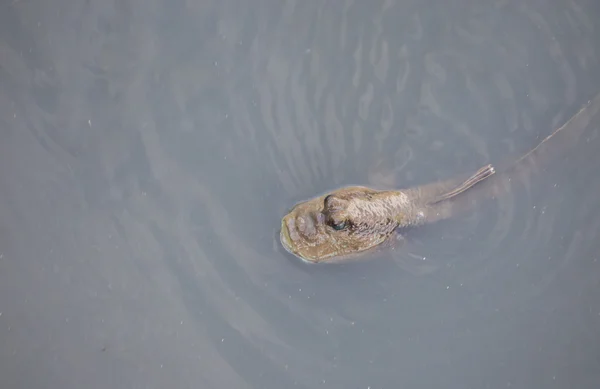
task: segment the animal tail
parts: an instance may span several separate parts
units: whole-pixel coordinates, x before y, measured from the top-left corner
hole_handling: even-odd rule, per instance
[[[500,173],[486,176],[482,179],[477,180],[477,173],[460,186],[446,195],[441,196],[440,200],[431,203],[431,207],[426,216],[426,222],[433,222],[444,219],[473,207],[474,203],[482,199],[498,197],[510,191],[512,182],[517,181],[527,182],[531,180],[532,175],[548,165],[550,161],[560,158],[577,146],[591,123],[595,126],[600,126],[600,92],[564,124],[548,136],[533,149],[521,157]],[[479,184],[471,190],[465,191],[475,185],[466,185],[474,180]],[[483,167],[478,173],[487,168]]]
[[[492,176],[495,172],[494,167],[490,164],[481,168],[474,174],[453,189],[439,196],[433,200],[428,204],[432,205],[450,199],[456,196],[473,187],[478,183]]]

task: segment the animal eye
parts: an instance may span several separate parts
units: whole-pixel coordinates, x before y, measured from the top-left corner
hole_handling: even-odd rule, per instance
[[[337,231],[339,231],[345,229],[347,224],[346,221],[342,221],[338,223],[333,223],[332,222],[331,227]]]

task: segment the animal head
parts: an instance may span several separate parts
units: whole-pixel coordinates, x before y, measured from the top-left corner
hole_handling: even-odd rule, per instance
[[[320,262],[336,262],[364,252],[377,246],[386,240],[398,225],[397,216],[393,216],[391,209],[393,202],[389,197],[389,192],[376,191],[365,187],[348,187],[295,205],[283,218],[281,222],[280,240],[286,250],[307,262],[315,263]]]

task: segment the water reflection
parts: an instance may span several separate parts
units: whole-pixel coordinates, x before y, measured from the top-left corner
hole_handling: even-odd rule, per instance
[[[598,236],[597,122],[590,128],[577,151],[540,172],[539,180],[523,186],[463,217],[411,233],[409,251],[431,260],[436,270],[419,278],[386,258],[339,267],[309,267],[289,258],[275,241],[281,215],[295,202],[346,184],[368,184],[412,186],[469,172],[487,163],[518,157],[563,123],[599,90],[595,8],[579,1],[551,4],[495,2],[428,5],[409,2],[179,2],[149,1],[73,3],[65,0],[51,3],[19,2],[0,6],[0,100],[2,135],[0,146],[0,261],[2,357],[10,386],[43,387],[119,386],[288,387],[438,387],[572,386],[591,387],[599,379],[592,365],[600,322],[596,300]]]

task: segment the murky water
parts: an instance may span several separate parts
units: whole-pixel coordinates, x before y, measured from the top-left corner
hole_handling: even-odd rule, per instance
[[[598,343],[600,339],[600,263],[599,141],[600,118],[595,118],[572,151],[542,167],[528,181],[514,180],[509,193],[452,220],[409,232],[403,253],[426,262],[416,268],[392,253],[386,259],[339,266],[309,266],[286,254],[277,241],[280,217],[296,202],[343,185],[366,184],[407,187],[468,173],[488,163],[503,164],[517,158],[566,121],[600,90],[600,7],[595,1],[456,2],[176,1],[8,1],[0,6],[0,381],[5,388],[201,387],[206,388],[435,388],[596,388],[600,381]]]

